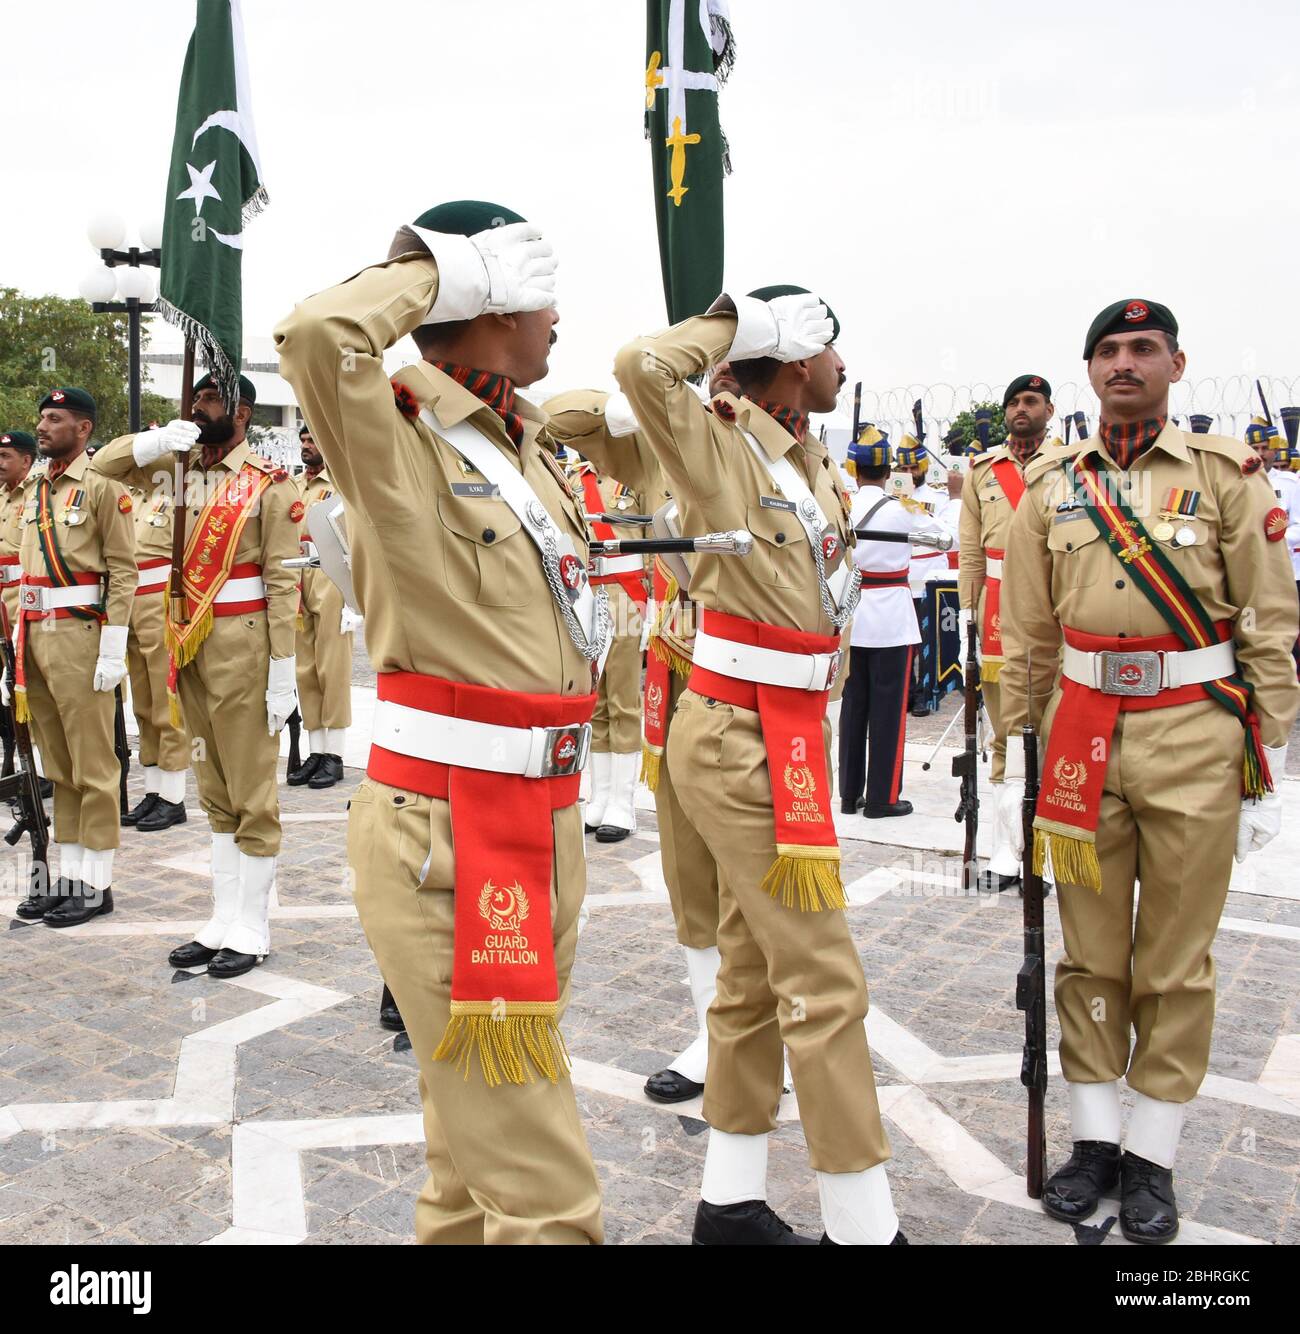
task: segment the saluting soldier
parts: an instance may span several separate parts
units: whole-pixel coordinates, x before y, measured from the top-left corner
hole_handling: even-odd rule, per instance
[[[171,567],[174,505],[170,494],[164,491],[147,492],[137,488],[132,491],[135,521],[135,552],[139,578],[133,603],[127,647],[127,660],[131,686],[131,701],[139,732],[139,757],[145,784],[145,797],[121,818],[121,823],[147,833],[161,831],[187,821],[184,799],[190,740],[183,725],[173,721],[168,688],[169,658],[165,627],[167,588]]]
[[[342,753],[351,719],[351,693],[353,633],[361,621],[344,603],[342,592],[324,571],[308,568],[301,572],[301,600],[296,642],[297,684],[299,705],[309,741],[309,755],[299,767],[286,775],[287,784],[325,790],[343,778]],[[306,525],[306,510],[333,497],[336,490],[308,426],[298,432],[304,472],[295,511],[302,524],[300,533],[304,554],[315,553]]]
[[[0,434],[0,594],[3,598],[11,627],[17,627],[21,565],[20,551],[22,531],[21,521],[30,486],[34,484],[32,469],[36,457],[37,441],[29,432],[14,430]]]
[[[1000,673],[1003,661],[1001,594],[1008,534],[1014,514],[1024,493],[1026,467],[1043,449],[1052,415],[1051,386],[1044,377],[1030,373],[1014,378],[1004,392],[1003,409],[1007,435],[1003,444],[970,457],[970,470],[963,487],[960,530],[959,599],[961,607],[975,616],[980,653],[980,686],[993,734],[993,756],[989,778],[995,789],[992,856],[978,881],[985,892],[1001,892],[1020,886],[1020,863],[1014,851],[1014,831],[1021,827],[1020,805],[1004,785],[1008,730],[1001,705]],[[1045,659],[1040,666],[1046,680],[1053,664]]]
[[[439,205],[396,233],[388,259],[303,302],[276,329],[281,371],[293,386],[350,516],[353,579],[378,680],[375,731],[366,778],[351,798],[348,854],[360,920],[410,1035],[419,1065],[430,1175],[416,1205],[416,1239],[423,1243],[591,1243],[603,1240],[597,1177],[582,1131],[558,1026],[566,1001],[586,877],[579,789],[600,660],[608,638],[608,603],[586,576],[588,526],[557,460],[544,413],[515,391],[544,377],[556,322],[553,253],[537,227],[496,203],[461,201]],[[409,332],[424,359],[389,380],[383,353]]]
[[[117,439],[95,456],[93,469],[136,485],[152,497],[170,490],[175,456],[198,450],[187,472],[184,620],[168,606],[167,642],[176,674],[177,713],[195,739],[194,764],[200,802],[212,828],[213,914],[192,940],[168,954],[174,968],[206,966],[208,976],[225,980],[248,972],[270,953],[269,903],[281,838],[277,784],[279,732],[295,705],[294,625],[297,607],[297,576],[282,563],[298,553],[297,493],[287,473],[252,452],[245,437],[257,394],[252,382],[240,375],[236,402],[228,406],[211,374],[194,384],[193,418]]]
[[[1035,697],[1052,688],[1034,842],[1037,860],[1050,850],[1066,951],[1056,970],[1055,995],[1074,1140],[1072,1156],[1047,1182],[1042,1199],[1046,1212],[1069,1222],[1083,1221],[1118,1182],[1122,1233],[1133,1243],[1166,1243],[1179,1230],[1172,1171],[1185,1113],[1206,1073],[1215,1008],[1213,945],[1233,865],[1278,834],[1288,738],[1300,695],[1289,650],[1297,634],[1297,603],[1282,539],[1287,522],[1249,449],[1227,437],[1183,432],[1168,420],[1168,389],[1185,371],[1176,322],[1167,306],[1130,298],[1104,308],[1088,330],[1083,352],[1101,411],[1098,434],[1030,465],[1026,493],[1011,529],[1004,603],[1003,718],[1012,733],[1026,721],[1030,669]],[[1136,1103],[1125,1135],[1121,1129],[1120,1079],[1126,1079]],[[1008,756],[1007,787],[1019,793],[1023,780],[1013,767]]]
[[[47,468],[28,488],[22,516],[20,612],[17,653],[17,713],[30,717],[46,774],[54,783],[54,841],[60,852],[59,878],[47,894],[31,895],[18,903],[17,916],[56,927],[72,926],[113,910],[112,865],[119,840],[119,767],[113,748],[114,694],[126,673],[127,627],[136,580],[131,513],[133,502],[122,486],[93,472],[85,453],[95,425],[96,405],[89,392],[66,385],[50,391],[40,402],[36,441]]]
[[[685,533],[748,528],[756,540],[747,558],[697,557],[690,589],[702,609],[689,684],[675,711],[666,761],[684,810],[715,856],[719,870],[721,968],[708,1018],[710,1042],[703,1111],[711,1129],[694,1235],[697,1244],[803,1244],[766,1204],[767,1144],[781,1094],[782,1042],[786,1045],[830,1243],[887,1244],[901,1239],[884,1168],[890,1151],[882,1128],[863,1023],[868,1001],[862,967],[842,911],[846,904],[832,815],[827,704],[837,679],[843,631],[855,607],[860,584],[848,556],[848,501],[825,447],[808,431],[808,413],[833,411],[844,367],[832,346],[838,326],[822,302],[802,289],[779,285],[733,301],[721,296],[712,312],[629,344],[618,353],[614,371],[683,511]],[[726,359],[744,395],[720,394],[709,413],[687,380]]]

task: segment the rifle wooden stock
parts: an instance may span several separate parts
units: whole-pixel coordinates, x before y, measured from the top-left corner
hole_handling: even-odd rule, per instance
[[[285,723],[289,733],[289,750],[287,760],[287,771],[290,772],[301,767],[300,743],[302,718],[299,708],[295,707]]]
[[[1047,1073],[1044,914],[1044,882],[1033,870],[1034,818],[1039,790],[1037,737],[1032,722],[1021,727],[1025,756],[1025,779],[1022,806],[1023,851],[1022,870],[1024,958],[1016,980],[1016,1005],[1025,1015],[1025,1036],[1022,1055],[1021,1083],[1027,1088],[1027,1194],[1032,1198],[1041,1199],[1046,1166],[1045,1100]]]

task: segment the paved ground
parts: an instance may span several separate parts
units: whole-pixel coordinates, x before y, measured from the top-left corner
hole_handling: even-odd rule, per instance
[[[124,831],[113,916],[68,932],[18,925],[0,935],[0,1242],[409,1242],[414,1198],[423,1177],[414,1059],[406,1043],[376,1025],[380,981],[343,884],[344,801],[360,775],[349,770],[347,785],[322,794],[282,787],[286,822],[271,959],[237,984],[172,974],[165,953],[207,915],[207,832],[190,786],[190,823],[161,836]],[[844,871],[855,901],[848,913],[873,993],[870,1034],[894,1158],[892,1181],[903,1224],[915,1243],[1068,1245],[1101,1237],[1052,1224],[1023,1195],[1023,1102],[1018,1076],[1022,1021],[1011,1000],[1020,951],[1020,901],[971,900],[914,880],[910,850],[849,842]],[[610,1241],[680,1243],[688,1238],[706,1140],[697,1105],[667,1110],[643,1100],[639,1084],[691,1039],[688,987],[659,872],[653,814],[631,841],[607,848],[588,841],[591,917],[581,941],[566,1029],[587,1133],[601,1173]],[[1300,902],[1234,892],[1218,944],[1219,1014],[1207,1090],[1190,1117],[1177,1179],[1187,1241],[1300,1242],[1300,1016],[1297,1012]],[[771,1154],[771,1202],[796,1226],[820,1231],[816,1195],[792,1098]],[[1055,1077],[1048,1092],[1051,1158],[1069,1147],[1063,1086]],[[1060,948],[1054,898],[1047,913],[1053,954]],[[0,876],[14,873],[15,854],[1,851]]]

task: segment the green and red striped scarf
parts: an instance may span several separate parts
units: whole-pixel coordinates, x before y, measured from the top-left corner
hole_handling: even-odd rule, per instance
[[[523,418],[514,411],[516,394],[514,382],[503,375],[461,366],[435,359],[432,364],[473,393],[502,418],[509,437],[517,447],[522,444],[524,429]]]
[[[1151,448],[1166,424],[1166,418],[1161,417],[1128,423],[1109,423],[1103,420],[1099,425],[1099,434],[1103,444],[1112,460],[1122,469],[1127,469]]]
[[[800,443],[804,441],[809,425],[809,418],[807,414],[787,406],[762,400],[754,399],[755,404],[768,414]]]

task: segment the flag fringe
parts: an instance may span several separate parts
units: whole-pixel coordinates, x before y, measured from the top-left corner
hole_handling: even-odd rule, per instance
[[[727,16],[711,3],[709,7],[710,43],[714,51],[715,76],[719,85],[724,85],[732,72],[736,57],[736,43],[733,29]]]
[[[180,330],[188,340],[192,340],[201,354],[204,364],[213,376],[226,402],[233,402],[237,399],[239,370],[231,361],[218,341],[207,327],[164,297],[158,296],[154,309],[164,320]]]
[[[242,206],[241,213],[241,223],[245,225],[264,210],[269,204],[269,196],[265,186],[259,182],[257,189]]]

